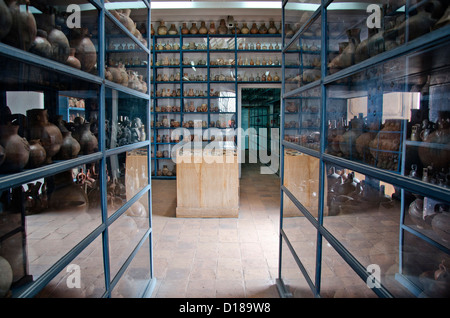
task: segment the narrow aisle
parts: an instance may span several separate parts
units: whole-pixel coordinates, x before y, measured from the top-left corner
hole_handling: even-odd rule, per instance
[[[176,198],[176,181],[157,180],[153,182],[154,274],[157,280],[157,284],[152,296],[158,298],[189,297],[207,298],[224,297],[228,298],[279,297],[275,284],[278,267],[279,200],[280,192],[278,175],[260,175],[260,166],[256,164],[243,164],[240,185],[240,209],[239,218],[175,218]]]

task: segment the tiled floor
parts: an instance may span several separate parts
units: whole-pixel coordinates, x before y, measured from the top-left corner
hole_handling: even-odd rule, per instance
[[[154,270],[157,283],[152,296],[158,298],[177,297],[217,298],[222,297],[279,297],[275,283],[278,267],[280,183],[277,175],[263,175],[259,173],[260,166],[255,164],[243,164],[240,185],[240,212],[238,218],[175,218],[176,196],[176,181],[158,180],[153,183]]]

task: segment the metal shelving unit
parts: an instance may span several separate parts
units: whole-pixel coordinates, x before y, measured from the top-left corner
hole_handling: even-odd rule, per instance
[[[356,295],[371,297],[448,297],[449,283],[437,283],[425,273],[434,273],[449,256],[449,244],[428,224],[415,225],[408,210],[413,200],[412,196],[438,201],[431,214],[435,217],[450,203],[450,193],[447,186],[426,182],[411,176],[410,168],[404,164],[413,158],[412,148],[433,146],[424,141],[409,141],[411,118],[408,114],[392,116],[394,104],[382,100],[390,92],[406,95],[421,91],[414,88],[418,76],[448,74],[448,67],[438,52],[445,51],[450,39],[450,26],[443,25],[419,36],[413,34],[405,27],[406,40],[388,48],[390,37],[380,38],[383,49],[337,70],[332,70],[333,61],[345,48],[338,53],[337,44],[346,41],[351,42],[353,37],[346,38],[345,30],[358,29],[361,33],[361,39],[354,48],[370,36],[362,33],[367,17],[364,4],[334,10],[335,0],[317,1],[318,7],[301,25],[292,37],[283,36],[283,54],[281,176],[280,255],[278,287],[282,297],[334,297],[353,293],[343,288],[344,283],[351,283]],[[350,101],[362,104],[363,131],[374,134],[370,140],[383,135],[382,127],[387,127],[389,120],[397,125],[395,130],[384,129],[385,133],[399,141],[395,148],[383,152],[382,148],[374,149],[395,163],[394,167],[380,165],[376,158],[368,160],[354,148],[349,154],[339,147],[333,151],[336,140],[342,144],[353,139],[335,139],[347,132],[355,132],[357,125],[350,127],[343,125],[340,134],[331,134],[340,128],[332,124],[333,116],[340,113],[348,117]],[[316,130],[320,137],[314,148],[311,143],[302,143],[295,139],[284,139],[290,132],[283,126],[287,121],[286,107],[290,101],[304,102],[315,89],[320,100],[320,127]],[[294,88],[288,80],[292,67],[286,63],[294,47],[316,30],[315,25],[320,29],[321,61],[320,78],[306,84],[301,82]],[[306,181],[319,184],[313,204],[304,195],[307,191],[286,182],[291,176],[292,170],[286,170],[293,158],[305,158],[316,163],[318,168]],[[389,24],[391,17],[410,17],[416,15],[427,1],[416,3],[404,1],[397,7],[383,6],[382,31],[398,32],[394,24]],[[283,25],[296,22],[298,2],[283,1]],[[344,185],[344,178],[356,187],[348,195],[348,203],[337,202],[339,189],[332,180],[340,180]],[[311,250],[297,248],[297,237],[304,231],[308,232]],[[330,271],[339,264],[346,273],[334,273],[335,277],[343,274],[341,284],[330,285]],[[373,205],[368,196],[363,201],[359,189],[364,189],[367,194],[372,188],[379,192],[374,196],[377,203]],[[428,95],[419,95],[419,109],[428,115]],[[434,105],[434,112],[449,110],[443,99],[440,106]],[[374,218],[371,228],[364,227],[363,220],[370,215]],[[288,214],[287,203],[295,206],[295,215]],[[367,235],[372,232],[380,250],[374,247],[374,242]],[[385,259],[379,264],[373,254],[378,254]],[[379,272],[371,271],[370,265],[379,265]],[[447,148],[443,143],[437,147],[443,152]],[[348,232],[338,228],[337,224],[345,225]],[[442,77],[431,85],[442,85]],[[370,152],[369,143],[362,150]],[[338,207],[338,211],[331,211],[332,205]],[[361,102],[356,99],[362,97],[367,99]],[[420,63],[428,59],[429,65]],[[383,192],[390,187],[389,194]],[[404,103],[399,108],[405,109]]]
[[[147,267],[142,269],[146,273],[136,285],[136,289],[125,297],[136,297],[149,296],[156,282],[153,273],[151,204],[148,204],[147,217],[143,217],[138,237],[134,237],[128,242],[130,251],[125,258],[119,259],[114,250],[115,239],[122,220],[127,217],[130,210],[140,200],[151,202],[150,168],[142,178],[148,180],[146,184],[128,197],[126,201],[113,208],[110,204],[109,181],[111,170],[110,162],[117,160],[118,156],[125,157],[138,150],[150,153],[150,139],[110,149],[106,142],[107,136],[106,113],[112,106],[107,104],[107,95],[110,91],[138,100],[142,106],[141,112],[145,118],[144,123],[148,137],[150,130],[150,94],[138,91],[105,79],[106,58],[109,53],[106,44],[109,34],[105,24],[112,26],[149,56],[150,48],[137,39],[108,9],[104,1],[88,0],[89,4],[92,8],[91,16],[96,16],[96,35],[93,39],[97,53],[96,72],[89,73],[49,59],[0,43],[0,57],[3,65],[11,64],[20,70],[19,83],[9,82],[9,74],[2,74],[2,91],[3,95],[2,106],[8,106],[5,91],[34,91],[43,92],[45,108],[52,119],[59,113],[58,96],[71,96],[88,98],[92,102],[84,109],[97,117],[91,121],[99,125],[97,131],[98,149],[92,153],[80,155],[73,159],[55,160],[51,163],[35,168],[27,168],[18,172],[0,175],[0,189],[9,203],[11,193],[15,193],[15,203],[21,208],[21,226],[7,233],[2,232],[1,241],[2,253],[8,250],[9,239],[17,233],[21,233],[23,246],[24,277],[17,280],[14,261],[12,265],[14,278],[10,296],[15,298],[40,297],[67,292],[62,282],[57,288],[54,283],[66,278],[66,270],[72,263],[81,264],[81,280],[83,289],[96,284],[95,292],[88,294],[80,289],[74,289],[73,297],[102,297],[106,298],[124,295],[120,287],[123,282],[133,277],[134,260],[144,258]],[[40,180],[51,181],[56,176],[64,172],[86,168],[92,164],[96,166],[96,202],[90,201],[89,204],[98,205],[90,215],[99,222],[92,227],[88,225],[84,237],[76,238],[72,247],[64,248],[52,247],[52,240],[48,242],[48,247],[53,249],[53,258],[46,260],[46,254],[40,254],[33,249],[36,240],[31,237],[29,231],[33,231],[38,224],[39,217],[48,217],[47,209],[31,214],[25,211],[25,194],[22,186]],[[82,261],[85,253],[89,253],[93,261],[99,261],[94,266],[99,270],[98,277],[89,276],[89,271],[93,269],[87,263]],[[28,271],[31,261],[28,257],[34,258],[41,257],[47,266],[39,270]],[[147,28],[147,34],[150,34],[150,1],[142,0]],[[57,13],[66,8],[69,2],[59,0]],[[42,80],[37,86],[32,82],[34,74],[38,74]],[[141,165],[150,167],[150,156],[146,156]],[[69,218],[65,222],[67,226],[81,225]],[[11,213],[4,204],[1,213],[6,217]],[[41,11],[57,8],[42,4]],[[149,80],[149,66],[142,68]],[[60,212],[57,217],[64,218],[66,214]],[[44,235],[40,244],[47,244]],[[149,59],[145,62],[149,65]]]

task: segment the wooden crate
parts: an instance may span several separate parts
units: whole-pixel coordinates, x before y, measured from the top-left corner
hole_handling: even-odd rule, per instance
[[[177,155],[177,200],[176,217],[238,217],[239,209],[239,167],[236,153],[232,152],[220,154],[213,154],[201,151],[194,154],[190,152]]]
[[[311,214],[316,217],[318,216],[319,172],[319,159],[291,150],[285,150],[284,165],[284,185]],[[304,216],[289,198],[284,193],[283,204],[283,217]]]

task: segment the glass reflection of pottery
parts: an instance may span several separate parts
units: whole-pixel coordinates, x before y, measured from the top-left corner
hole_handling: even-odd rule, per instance
[[[437,130],[430,132],[422,133],[425,130],[422,130],[421,135],[424,142],[443,145],[445,147],[438,147],[431,145],[426,144],[419,147],[418,150],[419,157],[424,166],[428,166],[432,165],[436,169],[448,169],[450,160],[450,112],[439,112],[439,118],[437,122]]]
[[[29,160],[27,166],[27,167],[31,168],[35,168],[40,166],[45,162],[46,158],[46,152],[43,146],[41,145],[40,140],[31,140],[29,141],[30,147]]]
[[[353,65],[355,52],[357,47],[360,43],[360,29],[350,29],[346,31],[348,38],[348,44],[342,52],[337,56],[329,63],[328,67],[333,70],[337,70],[345,68]]]
[[[448,211],[443,211],[442,208],[440,212],[435,214],[434,216],[431,224],[434,231],[440,238],[446,242],[450,242],[450,212]]]
[[[49,193],[49,208],[55,211],[61,212],[64,211],[74,211],[86,212],[88,208],[88,199],[87,195],[80,185],[73,182],[73,177],[71,170],[58,174],[54,176],[54,182],[55,186],[53,191]]]
[[[46,163],[52,163],[52,157],[56,155],[59,151],[62,143],[63,138],[60,130],[57,126],[53,124],[48,121],[48,113],[46,109],[32,109],[27,111],[28,127],[28,138],[31,140],[35,139],[39,139],[47,154]]]
[[[3,163],[0,167],[0,171],[9,173],[21,171],[25,167],[28,162],[29,158],[30,146],[26,139],[18,135],[19,126],[8,124],[6,125],[0,125],[0,144],[4,150],[4,159]]]

